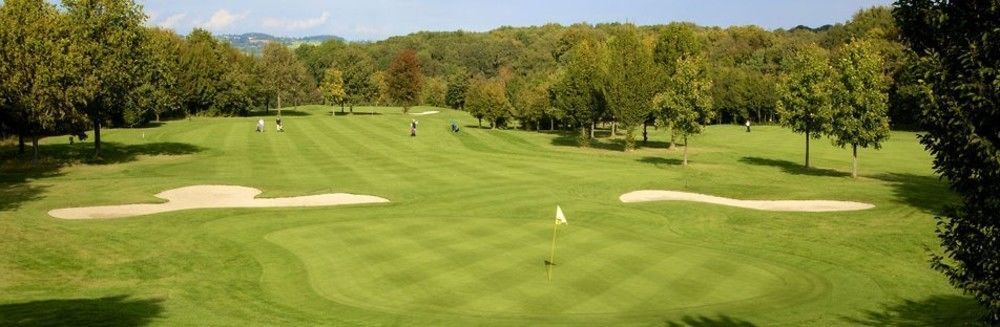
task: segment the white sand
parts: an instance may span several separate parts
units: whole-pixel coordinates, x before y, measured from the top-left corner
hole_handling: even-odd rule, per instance
[[[687,201],[709,203],[750,209],[770,211],[812,212],[851,211],[873,209],[874,205],[865,203],[844,201],[818,200],[743,200],[692,193],[672,191],[652,190],[643,190],[625,194],[620,197],[621,202],[630,203],[660,201]]]
[[[440,112],[438,111],[425,111],[427,112],[411,113],[409,114],[415,116],[420,116],[437,114]]]
[[[284,198],[270,198],[256,199],[261,191],[254,188],[238,186],[199,185],[167,190],[154,196],[169,201],[161,204],[139,204],[60,209],[49,211],[50,216],[63,219],[99,219],[131,217],[182,210],[212,208],[249,208],[272,207],[306,207],[374,203],[386,203],[390,200],[375,196],[340,193]]]

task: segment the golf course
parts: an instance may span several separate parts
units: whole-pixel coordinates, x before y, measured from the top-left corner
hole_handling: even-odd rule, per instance
[[[624,137],[601,128],[589,147],[577,147],[576,132],[481,128],[468,112],[434,107],[414,107],[406,115],[397,107],[355,107],[351,115],[327,106],[306,106],[282,110],[283,133],[274,132],[275,111],[241,119],[196,117],[155,123],[145,128],[103,130],[102,161],[91,161],[94,145],[55,137],[41,139],[39,163],[17,159],[15,145],[0,148],[0,325],[192,325],[207,326],[290,325],[488,325],[807,326],[866,325],[875,326],[974,325],[982,314],[975,301],[949,285],[946,277],[930,268],[930,254],[940,251],[933,218],[935,211],[958,198],[931,170],[932,159],[912,132],[893,131],[881,150],[860,149],[860,178],[851,179],[851,152],[822,139],[812,141],[811,168],[803,167],[804,137],[780,126],[759,124],[749,133],[741,125],[713,125],[689,139],[689,166],[682,166],[683,145],[670,149],[670,133],[650,127],[650,139],[635,151],[623,152]],[[176,206],[127,218],[58,219],[49,213],[59,209],[166,203]],[[197,196],[198,206],[156,195],[170,190],[203,185],[232,186],[247,193],[240,207],[213,204],[212,192]],[[851,210],[768,210],[767,201],[821,201],[854,202]],[[643,190],[693,193],[706,201],[623,201],[623,195]],[[556,206],[564,210],[568,224],[559,226],[553,266],[548,267]],[[298,202],[337,194],[368,200],[334,205]],[[264,133],[253,132],[258,118],[267,122]],[[417,137],[409,134],[412,119],[418,120]],[[453,120],[462,130],[451,132]]]

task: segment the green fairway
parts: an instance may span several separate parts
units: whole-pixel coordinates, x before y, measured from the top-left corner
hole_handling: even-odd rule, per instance
[[[682,149],[666,150],[668,135],[650,128],[650,144],[635,152],[621,153],[621,141],[604,138],[585,150],[575,146],[575,134],[478,129],[476,120],[465,112],[429,107],[412,108],[411,112],[442,111],[424,116],[402,115],[399,108],[354,108],[355,115],[330,115],[330,107],[313,106],[284,111],[285,133],[274,133],[274,116],[267,116],[267,133],[253,132],[258,117],[182,119],[151,128],[106,130],[104,163],[89,163],[92,143],[69,145],[65,137],[44,139],[42,161],[35,168],[8,144],[0,149],[0,325],[142,325],[533,325],[538,324],[748,326],[755,325],[970,325],[980,313],[974,301],[950,287],[943,276],[929,268],[927,248],[937,250],[933,211],[955,198],[931,171],[931,159],[911,132],[894,132],[881,151],[861,150],[861,179],[850,179],[850,153],[823,140],[813,142],[812,169],[802,168],[804,138],[780,127],[717,125],[690,139],[690,167],[680,166]],[[264,190],[260,197],[284,197],[341,192],[382,196],[391,203],[327,207],[188,210],[124,219],[71,221],[48,217],[49,209],[163,201],[152,195],[173,188],[202,184],[247,186]],[[872,210],[818,213],[769,212],[690,202],[620,203],[620,194],[643,189],[674,190],[753,200],[844,200],[875,204]],[[570,225],[561,228],[551,282],[545,278],[556,205],[564,209]],[[409,121],[419,120],[418,137],[409,137]],[[463,126],[459,134],[448,131],[451,119]]]

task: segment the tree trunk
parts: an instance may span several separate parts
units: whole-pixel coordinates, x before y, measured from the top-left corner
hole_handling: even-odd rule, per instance
[[[497,126],[497,119],[495,118],[493,119],[491,119],[491,130],[495,130]]]
[[[478,119],[478,126],[481,130],[482,128],[482,119],[480,116]]]
[[[579,146],[582,147],[587,147],[590,145],[589,140],[587,137],[588,133],[587,134],[587,129],[585,125],[581,124],[579,138]]]
[[[857,150],[857,146],[856,144],[852,144],[853,155],[852,160],[852,178],[857,179],[858,177],[858,168],[859,166]]]
[[[611,136],[613,137],[617,135],[617,122],[612,122],[611,125]]]
[[[645,145],[648,141],[648,121],[644,121],[643,124],[643,144]]]
[[[590,139],[594,139],[595,137],[595,135],[596,123],[592,122],[590,130]]]
[[[350,114],[354,115],[353,114],[353,109],[354,105],[353,104],[349,106]]]
[[[37,134],[33,134],[32,137],[32,145],[33,151],[32,166],[36,166],[38,162],[39,150],[38,142],[38,138]]]
[[[19,148],[18,152],[21,156],[22,155],[25,153],[25,142],[24,135],[21,134],[21,132],[19,132],[18,137],[18,144],[19,142],[18,150]]]
[[[158,113],[155,113],[155,122],[159,123],[161,120],[160,113],[156,112]]]
[[[341,113],[344,113],[345,111],[345,107],[344,103],[341,103]]]
[[[807,127],[805,134],[806,138],[805,150],[805,167],[808,168],[810,167],[809,159],[810,141],[810,132]]]
[[[282,111],[281,102],[281,96],[279,95],[278,94],[277,99],[278,115],[277,115],[280,119]]]
[[[688,141],[687,134],[684,134],[683,138],[684,142],[684,144],[683,165],[686,166],[688,165]]]
[[[672,122],[671,122],[668,129],[668,133],[670,133],[670,141],[669,150],[673,150],[675,148],[676,142],[675,137],[676,139],[676,134],[674,131],[674,126]]]
[[[554,119],[553,117],[549,117],[550,126],[549,127],[549,131],[553,131],[555,130],[555,126]]]
[[[94,123],[94,134],[95,154],[94,158],[99,158],[101,150],[101,125],[100,118],[94,120],[93,125]]]

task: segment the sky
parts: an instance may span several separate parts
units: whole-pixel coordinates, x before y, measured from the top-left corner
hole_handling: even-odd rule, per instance
[[[769,29],[788,28],[803,25],[814,27],[847,21],[858,10],[877,5],[891,5],[891,0],[621,0],[505,0],[495,1],[423,0],[195,0],[139,0],[149,17],[148,24],[172,29],[181,34],[186,34],[196,26],[218,34],[236,34],[248,32],[260,32],[281,36],[337,35],[353,41],[375,41],[419,31],[486,31],[502,26],[528,26],[555,23],[566,25],[579,22],[597,23],[610,22],[629,22],[642,25],[687,21],[707,26],[756,25]]]

